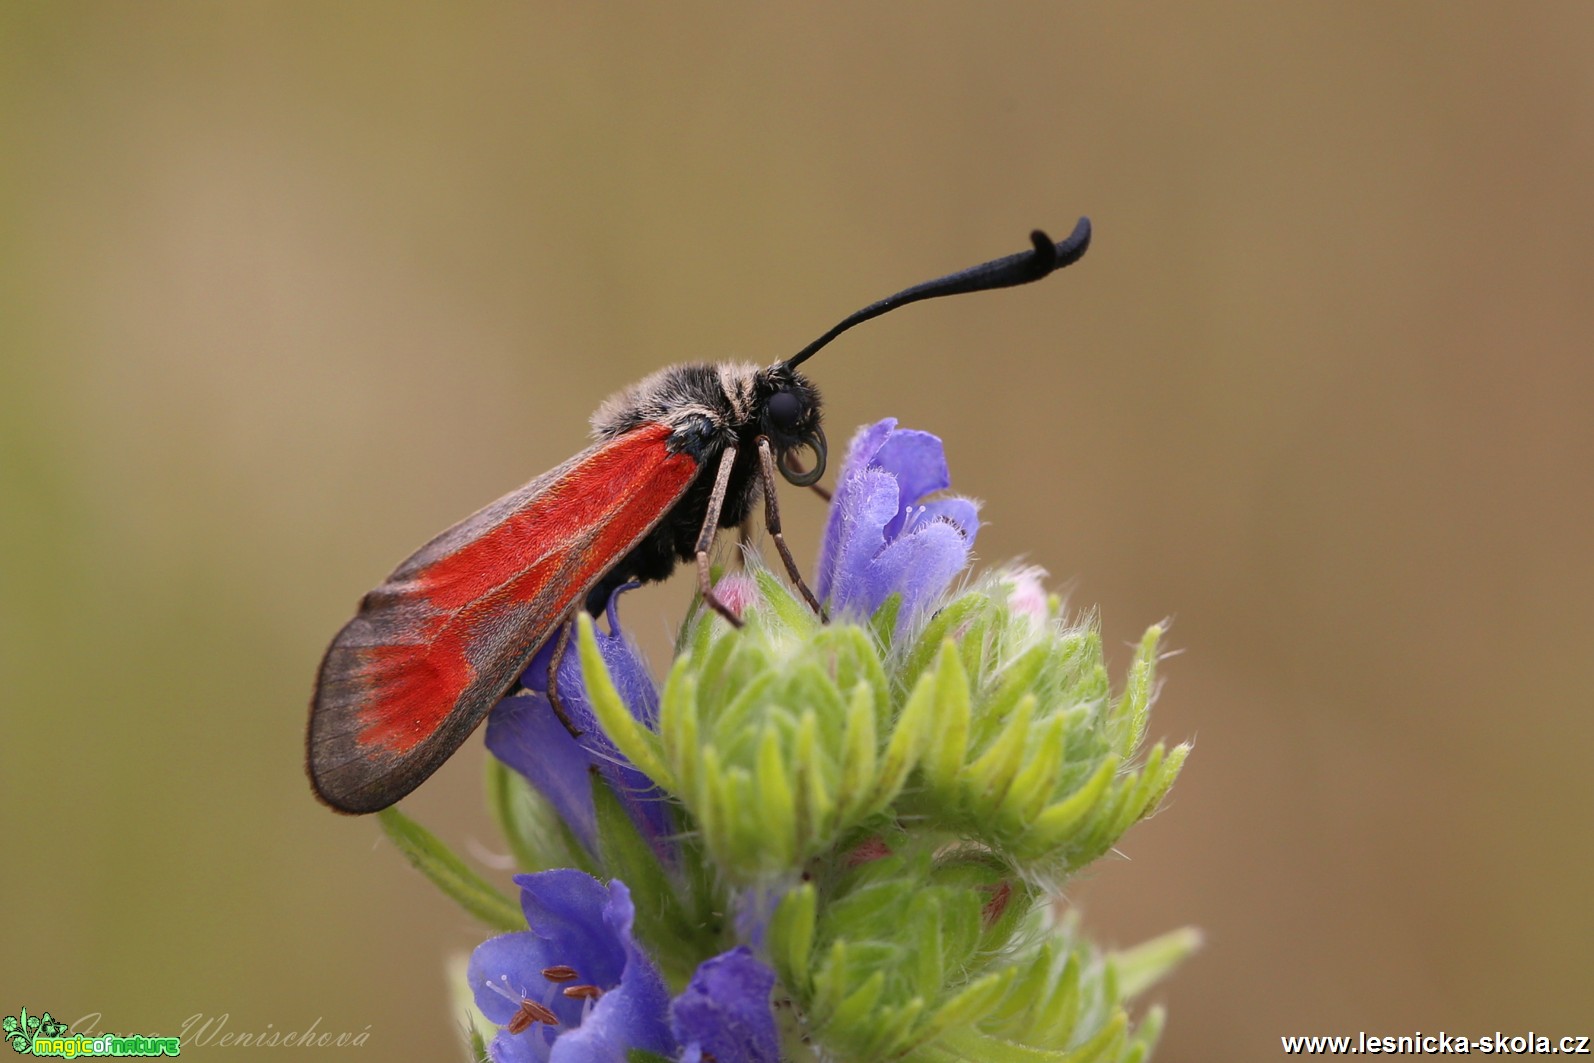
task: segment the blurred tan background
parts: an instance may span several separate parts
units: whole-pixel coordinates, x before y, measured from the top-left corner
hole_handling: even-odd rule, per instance
[[[429,535],[583,446],[586,416],[611,391],[672,360],[786,356],[845,313],[898,287],[1024,246],[1027,229],[1093,216],[1098,239],[1084,262],[1042,286],[918,306],[853,334],[812,362],[838,443],[859,423],[892,414],[945,437],[959,487],[986,499],[985,560],[1026,555],[1101,614],[1120,665],[1144,625],[1171,614],[1176,646],[1152,732],[1198,745],[1170,807],[1071,892],[1100,940],[1124,945],[1183,923],[1206,928],[1209,947],[1156,996],[1172,1009],[1162,1061],[1276,1059],[1281,1033],[1594,1033],[1591,779],[1594,501],[1594,8],[1582,4],[1072,5],[420,5],[5,4],[0,26],[0,695],[3,711],[0,1011],[102,1012],[108,1029],[171,1034],[191,1015],[228,1016],[229,1031],[368,1031],[362,1059],[454,1059],[443,962],[481,934],[380,842],[375,821],[335,817],[313,801],[301,772],[302,720],[318,655],[364,591]],[[405,807],[462,849],[490,857],[476,740]],[[658,649],[690,588],[683,578],[634,598],[628,622]],[[806,560],[817,545],[819,505],[791,497],[788,532]]]

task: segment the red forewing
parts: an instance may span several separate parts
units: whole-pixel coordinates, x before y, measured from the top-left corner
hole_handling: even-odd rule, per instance
[[[669,452],[667,426],[650,423],[597,445],[449,529],[424,546],[363,600],[359,613],[335,638],[323,662],[311,713],[308,742],[310,774],[318,794],[332,806],[348,812],[370,812],[393,804],[431,774],[468,736],[589,589],[633,548],[683,496],[699,468],[690,454]]]

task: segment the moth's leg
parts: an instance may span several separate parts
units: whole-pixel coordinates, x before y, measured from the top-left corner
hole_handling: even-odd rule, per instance
[[[696,545],[699,590],[705,602],[736,628],[743,626],[741,619],[714,593],[710,569],[710,554],[716,535],[730,476],[738,448],[733,444],[727,446],[721,457],[711,495],[708,501],[705,517]]]
[[[765,515],[766,527],[774,542],[783,561],[789,577],[816,613],[823,614],[820,604],[803,579],[782,534],[776,490],[775,469],[771,446],[767,437],[759,436],[757,442],[759,452],[762,489],[765,501]]]
[[[575,727],[558,694],[558,671],[567,651],[576,614],[573,610],[560,624],[556,643],[549,666],[547,692],[548,699],[555,714],[572,738],[579,738],[585,733]]]

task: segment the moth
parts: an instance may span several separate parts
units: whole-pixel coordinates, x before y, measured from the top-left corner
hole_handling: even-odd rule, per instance
[[[767,530],[793,583],[818,610],[781,533],[775,474],[798,486],[815,485],[825,470],[827,450],[820,393],[798,367],[850,327],[924,299],[1031,283],[1078,260],[1090,246],[1091,224],[1084,217],[1060,244],[1037,229],[1029,249],[911,287],[854,312],[792,357],[761,368],[751,363],[687,364],[664,368],[608,399],[593,417],[593,445],[434,537],[363,598],[357,613],[334,638],[321,663],[306,729],[308,772],[316,796],[339,812],[369,813],[392,805],[419,786],[458,748],[516,682],[539,649],[556,637],[555,668],[578,610],[599,614],[616,588],[629,582],[663,580],[683,561],[695,561],[702,600],[735,624],[738,618],[714,595],[709,558],[717,531],[744,524],[761,495]],[[549,699],[562,714],[552,681]]]

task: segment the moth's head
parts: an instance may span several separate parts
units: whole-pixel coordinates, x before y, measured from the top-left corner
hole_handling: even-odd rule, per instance
[[[783,361],[757,372],[754,381],[754,396],[757,406],[760,432],[768,437],[776,454],[776,464],[784,478],[798,487],[816,483],[825,470],[827,451],[821,416],[822,401],[818,389],[802,374]],[[804,449],[812,451],[812,463],[794,461]]]

